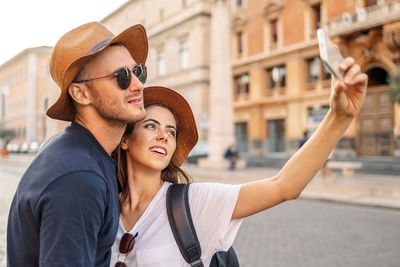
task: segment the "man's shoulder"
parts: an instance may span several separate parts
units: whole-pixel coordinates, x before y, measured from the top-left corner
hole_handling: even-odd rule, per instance
[[[55,180],[70,173],[91,172],[102,178],[104,178],[110,174],[109,172],[115,170],[112,160],[99,152],[89,141],[84,138],[81,140],[76,140],[76,138],[67,133],[62,133],[49,140],[36,156],[26,171],[22,180],[27,176],[31,182],[37,181],[37,183],[46,184],[51,183]]]

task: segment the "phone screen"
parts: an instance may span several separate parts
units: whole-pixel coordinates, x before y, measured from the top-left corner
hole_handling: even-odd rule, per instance
[[[317,32],[318,42],[319,44],[320,56],[324,66],[328,71],[330,73],[336,77],[336,78],[343,79],[344,74],[342,70],[341,72],[338,67],[339,65],[343,60],[343,58],[335,46],[330,39],[322,29],[318,29]]]

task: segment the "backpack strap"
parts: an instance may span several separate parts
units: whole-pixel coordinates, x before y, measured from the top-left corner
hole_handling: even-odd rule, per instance
[[[167,215],[173,235],[182,255],[187,263],[188,263],[193,267],[203,267],[203,263],[201,259],[201,248],[193,223],[189,206],[188,195],[189,184],[172,184],[168,189],[166,199]]]

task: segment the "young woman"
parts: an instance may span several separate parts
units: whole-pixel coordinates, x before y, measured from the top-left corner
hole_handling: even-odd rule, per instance
[[[179,168],[197,141],[197,130],[191,109],[183,97],[168,88],[158,87],[149,87],[144,90],[144,98],[147,115],[143,120],[128,126],[118,149],[113,154],[118,163],[118,177],[121,188],[120,199],[120,220],[118,234],[112,250],[111,266],[188,266],[181,255],[169,225],[166,209],[166,192],[171,183],[191,182],[190,177]],[[333,80],[330,101],[330,109],[320,126],[309,139],[285,165],[276,176],[241,185],[231,185],[212,183],[193,183],[189,189],[189,202],[194,225],[201,245],[204,266],[209,266],[211,258],[215,252],[228,249],[232,244],[243,218],[267,209],[284,201],[297,198],[323,164],[332,150],[362,106],[366,94],[367,76],[360,72],[360,68],[352,58],[346,58],[339,67],[346,73],[343,81]]]

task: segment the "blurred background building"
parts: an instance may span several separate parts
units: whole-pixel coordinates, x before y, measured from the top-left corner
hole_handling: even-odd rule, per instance
[[[330,78],[320,62],[316,28],[324,28],[339,47],[342,56],[353,56],[370,78],[366,102],[360,114],[353,122],[336,148],[334,153],[339,157],[374,156],[400,156],[400,112],[398,104],[392,104],[389,93],[388,77],[395,73],[400,63],[400,0],[218,0],[225,2],[230,15],[230,27],[226,29],[230,35],[230,43],[232,86],[233,101],[236,145],[242,157],[286,157],[296,151],[304,131],[313,132],[329,109]],[[200,141],[194,153],[206,153],[210,118],[209,107],[211,38],[211,17],[214,0],[170,0],[166,1],[130,0],[100,21],[117,34],[130,25],[140,23],[146,27],[149,40],[149,55],[147,61],[149,76],[148,85],[161,85],[173,88],[184,96],[192,106],[199,127]],[[44,118],[45,110],[57,98],[59,91],[49,76],[47,65],[51,47],[28,48],[0,66],[0,122],[17,131],[17,136],[9,143],[21,146],[25,143],[41,142],[54,133],[65,127],[65,123]]]
[[[319,59],[319,51],[316,36],[316,29],[322,27],[338,45],[343,56],[352,56],[369,76],[368,94],[365,105],[360,114],[354,121],[336,148],[335,153],[341,156],[393,156],[396,150],[395,137],[399,135],[399,111],[395,112],[389,96],[388,76],[399,63],[400,25],[400,1],[297,0],[255,1],[230,1],[232,18],[231,29],[233,49],[232,53],[234,82],[236,130],[239,149],[252,154],[290,153],[296,150],[298,142],[305,130],[313,132],[328,109],[330,89],[329,75],[325,72]]]
[[[0,66],[0,124],[5,128],[14,130],[15,136],[9,143],[9,150],[17,152],[37,151],[38,147],[47,137],[64,128],[67,124],[60,121],[52,120],[46,117],[45,113],[51,103],[53,103],[58,96],[59,90],[51,79],[48,64],[52,47],[42,46],[41,47],[27,48]]]

